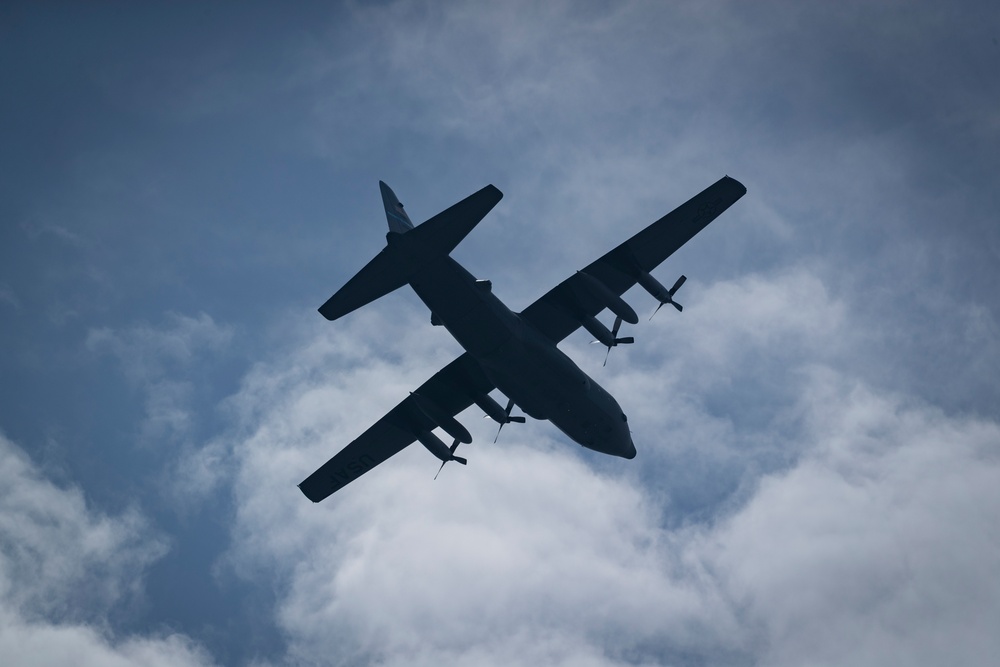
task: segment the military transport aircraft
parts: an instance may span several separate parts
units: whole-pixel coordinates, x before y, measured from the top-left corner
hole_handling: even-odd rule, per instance
[[[477,279],[448,255],[503,197],[492,184],[415,227],[391,188],[379,181],[388,224],[387,246],[318,309],[329,320],[335,320],[408,283],[430,310],[432,325],[443,325],[467,351],[443,368],[299,485],[306,497],[317,503],[418,440],[442,463],[468,461],[455,453],[459,444],[473,441],[469,431],[454,418],[474,403],[501,425],[526,420],[511,414],[515,406],[534,419],[549,420],[567,436],[588,449],[628,459],[636,456],[626,417],[616,400],[556,346],[581,325],[608,349],[633,342],[633,337],[617,337],[622,322],[637,324],[638,316],[620,296],[637,283],[660,303],[683,309],[672,298],[685,279],[682,275],[669,290],[649,273],[747,192],[743,184],[726,176],[546,293],[520,313],[513,312],[491,293],[491,281]],[[606,308],[616,315],[611,330],[595,318]],[[489,394],[496,388],[509,400],[504,408]],[[438,427],[453,440],[449,447],[434,432]]]

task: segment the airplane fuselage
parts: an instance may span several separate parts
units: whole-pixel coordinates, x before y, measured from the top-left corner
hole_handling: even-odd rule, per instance
[[[425,265],[410,280],[411,286],[433,315],[479,363],[488,377],[500,391],[532,418],[549,420],[564,433],[582,446],[603,453],[630,459],[637,454],[629,432],[626,417],[615,398],[583,371],[549,339],[511,310],[492,293],[490,281],[479,281],[450,256],[444,256]]]

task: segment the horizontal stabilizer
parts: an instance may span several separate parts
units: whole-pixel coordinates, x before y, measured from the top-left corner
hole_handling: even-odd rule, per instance
[[[488,185],[480,190],[419,225],[401,238],[406,244],[421,248],[425,254],[434,257],[450,253],[491,210],[502,198],[502,192],[493,185]]]
[[[404,226],[409,220],[391,189],[380,181],[390,229],[387,238],[389,244],[345,285],[318,309],[327,320],[335,320],[405,285],[420,268],[429,262],[449,254],[501,199],[503,195],[495,186],[489,185],[414,228],[408,229]],[[393,216],[392,212],[400,213],[403,217]]]
[[[391,246],[384,249],[320,307],[319,312],[328,320],[335,320],[385,295],[406,284],[411,274],[418,266],[412,261],[407,261],[397,249]]]

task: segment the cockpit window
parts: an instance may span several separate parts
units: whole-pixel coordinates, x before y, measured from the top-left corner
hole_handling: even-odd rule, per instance
[[[621,417],[623,422],[627,422],[627,416],[623,413],[622,412]]]

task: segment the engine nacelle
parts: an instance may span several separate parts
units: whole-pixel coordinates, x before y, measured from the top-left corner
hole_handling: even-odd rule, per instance
[[[457,441],[462,443],[467,444],[472,442],[472,437],[468,430],[463,426],[451,415],[446,411],[442,410],[438,405],[429,399],[416,393],[411,393],[418,409]]]
[[[509,422],[509,416],[500,405],[489,395],[484,394],[475,398],[474,401],[488,416],[496,422],[502,425]]]
[[[648,272],[640,271],[637,276],[637,282],[652,296],[660,302],[671,302],[672,296],[667,289],[652,276]]]
[[[580,276],[589,291],[617,316],[627,323],[634,324],[638,323],[638,317],[634,310],[619,296],[615,294],[602,282],[594,276],[583,271],[578,271],[576,275]],[[596,336],[596,333],[591,332]]]
[[[444,463],[454,460],[464,465],[468,462],[465,458],[454,456],[454,451],[458,444],[457,441],[451,449],[439,438],[431,432],[423,432],[416,435],[417,440],[422,444],[436,457]]]
[[[590,316],[585,316],[581,321],[582,326],[601,343],[608,347],[613,347],[627,340],[625,339],[618,339],[615,334],[594,317]],[[629,339],[628,342],[633,342]]]
[[[669,303],[680,312],[684,307],[677,303],[673,298],[678,289],[683,285],[686,280],[686,275],[681,275],[671,288],[667,289],[647,272],[640,269],[636,275],[637,282],[652,296],[660,303],[655,312],[657,312],[662,305]]]

